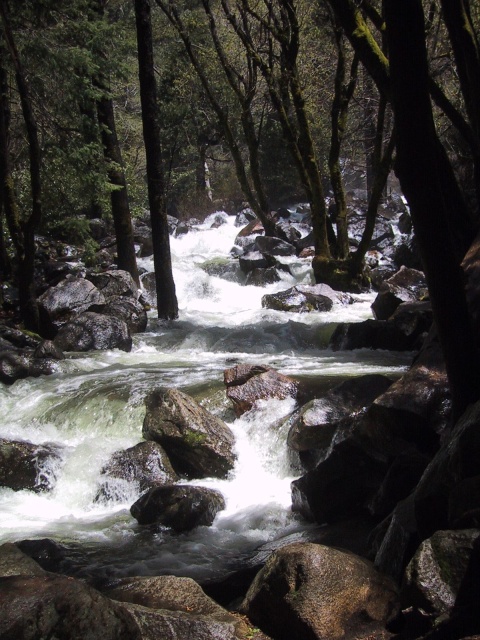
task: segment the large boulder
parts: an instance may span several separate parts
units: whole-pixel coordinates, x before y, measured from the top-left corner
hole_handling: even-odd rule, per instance
[[[307,287],[295,286],[288,290],[272,294],[267,294],[262,297],[262,307],[279,311],[285,311],[302,313],[313,311],[330,311],[333,305],[331,298],[324,295],[308,289]]]
[[[137,500],[130,509],[132,516],[142,525],[159,524],[171,528],[178,533],[190,530],[198,526],[210,526],[218,512],[224,509],[226,505],[221,493],[213,489],[188,485],[166,485],[151,489]]]
[[[289,397],[296,398],[298,393],[298,384],[292,379],[267,366],[259,365],[240,364],[224,371],[224,381],[226,388],[226,395],[232,401],[236,415],[240,416],[253,408],[258,401],[271,398],[282,399]]]
[[[288,446],[297,451],[303,451],[311,449],[322,449],[329,446],[333,435],[342,420],[348,416],[357,413],[362,409],[367,407],[381,394],[385,392],[392,383],[386,376],[374,374],[355,377],[344,381],[327,392],[324,397],[312,400],[302,407],[295,415],[291,423],[287,441]]]
[[[38,298],[38,303],[42,335],[53,339],[61,326],[78,315],[89,310],[98,311],[105,305],[105,298],[93,283],[82,278],[67,278],[55,286],[48,289]]]
[[[200,585],[190,578],[165,575],[166,576],[122,578],[112,585],[104,593],[114,600],[122,602],[127,602],[158,610],[179,612],[186,613],[192,616],[199,615],[208,617],[219,622],[233,624],[237,629],[239,633],[248,634],[248,626],[241,618],[229,612],[205,594]]]
[[[62,351],[74,351],[81,352],[95,350],[118,349],[129,352],[132,346],[132,339],[127,324],[122,320],[113,316],[109,316],[99,313],[85,312],[63,325],[60,329],[55,339],[55,343]]]
[[[405,374],[397,380],[381,395],[377,397],[368,410],[367,421],[368,429],[382,439],[386,446],[390,443],[392,453],[398,452],[398,440],[413,444],[418,451],[431,455],[437,451],[443,433],[449,423],[451,408],[451,397],[443,357],[438,344],[435,340],[431,340],[425,347]]]
[[[0,349],[0,382],[9,385],[13,384],[17,380],[32,376],[36,377],[53,374],[59,370],[59,361],[65,358],[63,353],[51,340],[45,340],[38,343],[35,349],[27,348],[20,349],[5,341],[8,348]]]
[[[415,307],[409,306],[410,314],[408,318],[403,314],[395,312],[389,320],[368,319],[362,322],[347,323],[339,323],[332,334],[328,346],[333,350],[378,349],[396,351],[417,351],[421,346],[431,323],[431,315],[425,315],[425,307]],[[416,317],[412,317],[415,313]]]
[[[114,270],[96,273],[92,273],[87,276],[87,279],[94,284],[99,291],[103,294],[106,302],[110,301],[118,297],[138,298],[138,288],[131,275],[126,270]]]
[[[174,483],[178,478],[164,450],[158,443],[151,441],[145,441],[125,450],[115,452],[101,471],[101,487],[98,495],[98,499],[115,499],[119,492],[117,479],[129,483],[138,483],[140,491],[144,492],[155,486]]]
[[[26,575],[16,575],[0,578],[0,600],[2,604],[2,614],[0,618],[0,637],[5,640],[52,638],[66,638],[73,640],[141,640],[142,636],[135,621],[122,605],[116,603],[80,581],[68,577],[47,574],[38,576]]]
[[[40,576],[46,574],[38,563],[19,549],[18,546],[12,543],[4,543],[0,548],[0,577],[4,577],[18,575],[23,575]],[[1,602],[1,594],[0,599]]]
[[[438,531],[431,537],[423,541],[407,567],[402,587],[402,599],[409,604],[422,609],[430,613],[439,614],[451,613],[456,601],[468,568],[471,562],[474,546],[480,543],[480,529],[469,529],[467,530],[456,530]]]
[[[423,272],[405,267],[401,267],[399,271],[383,282],[375,299],[372,305],[372,310],[377,320],[387,320],[401,303],[419,301],[427,295],[427,286]]]
[[[143,304],[135,298],[131,297],[117,297],[108,302],[101,312],[105,315],[112,316],[122,320],[125,322],[131,334],[139,333],[145,331],[148,321],[147,313]]]
[[[270,236],[266,236],[258,235],[255,240],[255,244],[258,251],[264,255],[269,256],[292,256],[296,255],[296,249],[294,245],[281,239]]]
[[[266,633],[278,640],[343,640],[378,636],[370,635],[385,629],[386,624],[396,615],[399,609],[398,593],[393,581],[380,573],[367,561],[350,553],[312,543],[294,543],[278,550],[268,559],[263,569],[258,573],[241,606],[241,610]]]
[[[38,492],[50,490],[56,482],[56,474],[62,459],[59,446],[53,445],[38,445],[25,441],[9,440],[2,438],[0,442],[0,486],[8,487],[16,491],[27,490]]]
[[[157,442],[164,448],[176,472],[191,478],[216,477],[226,477],[235,464],[234,437],[229,427],[219,418],[205,410],[188,395],[176,389],[156,389],[146,397],[146,413],[143,425],[143,435],[145,439]]]
[[[334,522],[367,512],[369,503],[379,488],[388,469],[389,458],[365,439],[361,431],[363,414],[348,419],[346,427],[339,427],[330,447],[320,462],[305,474],[292,482],[292,510],[299,513],[306,519],[322,524]]]

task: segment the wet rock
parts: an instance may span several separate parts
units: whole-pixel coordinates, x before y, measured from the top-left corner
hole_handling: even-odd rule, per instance
[[[399,609],[398,593],[393,581],[379,573],[369,562],[355,555],[325,546],[308,543],[293,543],[273,553],[262,570],[258,573],[241,606],[241,610],[266,633],[279,640],[291,640],[295,638],[305,640],[363,638],[385,629],[386,624],[395,616]]]
[[[131,334],[140,333],[146,330],[148,320],[147,313],[143,304],[135,298],[121,297],[117,297],[106,304],[102,311],[104,315],[112,316],[122,320],[125,322]]]
[[[402,588],[402,599],[415,607],[421,608],[430,613],[440,614],[451,613],[457,599],[461,585],[470,564],[474,547],[480,540],[480,529],[469,529],[454,531],[438,531],[431,537],[423,541],[407,567]]]
[[[37,576],[44,575],[44,571],[37,562],[20,550],[18,546],[12,543],[6,543],[0,546],[0,577],[4,577],[18,575],[26,575]],[[1,589],[0,591],[0,601],[1,599]]]
[[[356,413],[369,406],[376,398],[390,387],[393,382],[384,375],[371,374],[346,380],[327,392],[324,397],[310,401],[299,410],[292,421],[287,440],[287,445],[297,451],[304,451],[310,449],[322,449],[329,446],[333,435],[343,419]]]
[[[239,282],[243,279],[243,275],[240,271],[238,261],[234,261],[221,258],[223,259],[214,259],[204,262],[200,267],[209,275],[218,277],[228,281]]]
[[[151,489],[137,500],[130,509],[132,516],[142,525],[159,524],[171,528],[178,533],[190,530],[198,526],[210,526],[218,512],[224,509],[226,505],[222,494],[216,490],[188,485],[166,485]]]
[[[133,234],[134,242],[139,245],[139,257],[148,257],[153,255],[153,248],[152,233],[150,227],[146,224],[138,220],[133,226]],[[178,224],[178,221],[175,223]]]
[[[442,435],[448,425],[451,409],[451,397],[442,355],[437,342],[433,340],[421,353],[409,370],[400,378],[393,383],[385,393],[376,398],[368,410],[366,423],[369,431],[382,441],[385,448],[394,453],[399,451],[398,440],[413,444],[417,450],[428,455],[433,455],[438,449]]]
[[[255,268],[248,273],[245,281],[245,285],[250,286],[256,286],[263,287],[269,284],[272,284],[281,280],[278,270],[274,267],[270,267],[268,268]]]
[[[0,325],[0,337],[13,347],[21,349],[26,348],[30,348],[34,349],[39,345],[42,340],[40,337],[32,333],[3,325]]]
[[[459,513],[454,506],[454,497],[462,493],[461,489],[466,487],[465,481],[474,479],[479,475],[478,468],[478,461],[480,454],[480,403],[475,403],[469,407],[448,436],[444,440],[440,448],[425,471],[414,493],[415,513],[419,534],[421,539],[429,537],[437,530],[452,528],[451,521],[458,522]],[[467,515],[468,511],[464,511],[464,516],[460,521],[463,527],[477,527],[478,506],[470,505],[472,520]]]
[[[393,511],[372,533],[372,551],[375,558],[375,566],[383,573],[390,576],[400,583],[407,565],[413,556],[420,542],[414,510],[414,502],[412,495],[397,503]]]
[[[389,462],[388,457],[370,444],[363,436],[360,427],[363,415],[348,419],[345,430],[339,429],[328,451],[316,467],[292,482],[292,510],[299,513],[306,519],[321,524],[334,522],[367,512],[369,503],[379,488],[387,471]]]
[[[224,371],[224,382],[227,388],[226,395],[232,401],[236,415],[240,416],[254,407],[255,403],[261,400],[272,398],[281,399],[289,397],[296,398],[298,391],[298,384],[292,379],[267,366],[242,364]]]
[[[288,290],[272,294],[267,294],[262,297],[262,307],[280,311],[287,311],[301,313],[315,311],[330,311],[333,306],[333,302],[330,297],[308,290],[306,287],[296,286]]]
[[[33,352],[29,349],[18,349],[12,346],[6,350],[0,350],[0,382],[10,386],[17,380],[29,377],[38,377],[42,375],[49,375],[58,371],[58,361],[64,357],[60,350],[52,346],[50,341],[46,341],[45,347],[40,346]]]
[[[270,266],[272,266],[271,261],[268,257],[266,257],[261,253],[257,251],[250,251],[239,257],[239,265],[241,270],[244,274],[248,274],[250,272],[255,269],[263,268],[264,269]]]
[[[0,637],[9,640],[24,638],[66,638],[74,640],[141,640],[142,637],[136,624],[130,615],[124,608],[78,580],[56,575],[32,576],[21,575],[0,578],[0,599],[2,603],[2,615],[0,619]]]
[[[88,310],[97,310],[102,308],[105,303],[105,299],[103,295],[91,281],[80,278],[62,280],[57,286],[50,288],[38,298],[38,302],[42,334],[49,338],[54,338],[60,327],[75,317]]]
[[[56,482],[56,472],[61,462],[60,447],[53,445],[37,445],[26,441],[8,440],[1,437],[0,442],[0,486],[8,487],[16,491],[27,490],[38,492],[50,490]]]
[[[106,302],[109,302],[117,297],[138,298],[138,288],[130,274],[125,270],[115,270],[89,274],[87,280],[94,284],[104,297]]]
[[[262,223],[256,218],[254,218],[243,228],[241,230],[237,235],[235,242],[235,244],[238,238],[245,238],[249,236],[255,235],[259,235],[264,233],[264,229]]]
[[[391,317],[394,312],[401,303],[418,301],[427,295],[427,286],[423,272],[413,269],[402,267],[398,272],[382,283],[378,294],[372,305],[372,310],[377,320],[386,320]]]
[[[60,329],[55,339],[56,346],[64,351],[74,351],[81,352],[95,350],[118,349],[129,352],[132,346],[132,339],[127,324],[119,318],[98,313],[85,312],[63,325]]]
[[[53,341],[49,340],[43,340],[36,348],[33,354],[33,357],[39,359],[46,359],[62,360],[66,358],[64,354]]]
[[[126,450],[115,452],[101,471],[101,475],[107,477],[102,480],[102,484],[98,498],[113,499],[116,493],[116,484],[109,481],[110,478],[123,480],[129,483],[134,482],[138,483],[140,491],[144,492],[156,485],[170,484],[176,482],[178,478],[163,448],[157,443],[150,441],[140,443]]]
[[[238,633],[246,636],[249,630],[247,625],[241,618],[230,613],[205,594],[201,587],[191,578],[171,576],[160,576],[156,577],[140,577],[126,578],[116,581],[114,585],[103,593],[114,600],[122,602],[127,602],[158,610],[181,612],[194,616],[198,615],[208,616],[211,620],[234,625]]]
[[[25,378],[29,376],[30,366],[30,359],[21,352],[11,347],[7,350],[0,351],[0,381],[4,384],[9,385],[13,384],[16,380]]]
[[[398,503],[409,496],[416,486],[432,457],[421,453],[412,447],[400,452],[394,459],[385,476],[380,487],[370,503],[368,508],[370,512],[375,519],[382,519],[388,516],[395,508]]]
[[[230,429],[222,420],[205,410],[188,395],[176,389],[157,389],[149,394],[146,399],[146,413],[143,425],[143,435],[145,439],[157,442],[164,448],[176,472],[191,478],[216,477],[224,477],[232,470],[235,460],[234,449],[234,437]]]
[[[141,276],[140,280],[142,289],[142,293],[148,303],[154,306],[156,305],[156,289],[155,272],[148,272]]]
[[[414,332],[409,324],[404,322],[403,317],[390,320],[379,320],[369,319],[362,322],[350,323],[339,323],[335,329],[330,339],[329,346],[332,350],[378,349],[396,351],[415,351],[419,349],[424,336],[425,325],[419,321]]]
[[[60,573],[61,562],[67,557],[67,548],[50,539],[41,539],[23,540],[16,543],[17,548],[24,554],[37,563],[45,571]]]
[[[255,244],[258,251],[262,254],[268,256],[292,256],[296,255],[296,249],[294,245],[281,239],[270,236],[262,236],[260,235],[256,237]]]

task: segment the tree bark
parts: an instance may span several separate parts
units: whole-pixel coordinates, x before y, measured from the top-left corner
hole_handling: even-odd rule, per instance
[[[480,45],[471,18],[467,0],[458,0],[454,3],[449,0],[442,0],[442,7],[444,18],[452,45],[461,88],[469,121],[476,140],[476,152],[473,156],[474,162],[474,170],[477,205],[480,205]]]
[[[444,355],[453,403],[453,418],[460,416],[467,406],[479,398],[480,368],[464,290],[464,276],[456,248],[452,241],[449,205],[445,191],[443,164],[429,97],[429,82],[424,30],[424,17],[420,0],[385,0],[385,12],[390,60],[391,92],[395,120],[397,157],[396,172],[410,207],[414,228],[421,254],[431,299],[435,322]]]
[[[33,110],[28,84],[26,78],[16,46],[8,15],[6,0],[0,0],[0,11],[7,48],[15,71],[15,75],[28,142],[31,194],[31,213],[21,225],[22,234],[21,251],[18,255],[17,275],[19,292],[20,312],[26,328],[38,332],[39,328],[39,319],[34,280],[35,242],[35,232],[39,227],[42,216],[41,187],[41,151],[38,136],[37,124]],[[13,198],[13,186],[9,178],[9,183],[6,187],[9,196]],[[15,205],[12,201],[14,216]]]
[[[108,164],[108,176],[112,189],[110,198],[116,238],[118,268],[129,272],[135,282],[139,287],[139,277],[136,259],[129,201],[121,151],[116,132],[114,111],[112,99],[106,94],[101,98],[97,100],[97,116],[100,127],[104,156]],[[101,86],[102,90],[106,92],[106,88]],[[97,79],[96,85],[101,85]]]
[[[135,0],[135,8],[140,88],[142,111],[143,134],[146,153],[148,192],[154,254],[158,317],[167,320],[176,319],[178,315],[178,305],[173,277],[166,206],[164,178],[161,157],[160,130],[157,118],[157,98],[153,54],[150,0]]]
[[[347,212],[347,204],[340,162],[341,146],[344,138],[347,122],[349,103],[353,95],[357,79],[358,59],[356,54],[352,63],[349,82],[345,85],[346,73],[346,61],[343,29],[337,24],[333,24],[334,33],[337,51],[337,64],[334,85],[334,97],[331,110],[331,138],[328,162],[331,183],[334,195],[336,210],[336,222],[337,234],[335,252],[337,258],[347,259],[349,255],[349,246]]]

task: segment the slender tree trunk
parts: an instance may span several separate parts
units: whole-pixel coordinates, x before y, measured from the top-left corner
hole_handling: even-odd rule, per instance
[[[469,121],[475,135],[477,152],[474,156],[474,170],[477,201],[480,207],[480,46],[470,14],[468,0],[457,0],[453,2],[449,0],[442,0],[442,9],[452,45],[461,88]]]
[[[443,351],[452,395],[454,419],[462,414],[467,406],[479,398],[480,369],[464,289],[464,275],[452,240],[448,204],[445,198],[444,171],[430,103],[427,59],[424,32],[425,28],[421,0],[385,0],[385,12],[390,59],[391,91],[395,120],[397,157],[396,171],[409,204],[431,298],[435,322]]]
[[[118,261],[118,268],[129,272],[137,285],[139,287],[139,278],[136,259],[129,201],[121,151],[116,132],[113,102],[109,96],[105,95],[97,101],[97,115],[100,126],[104,155],[108,165],[108,177],[113,188],[111,192],[111,198],[112,214],[114,221]]]
[[[28,144],[30,173],[31,197],[31,213],[22,225],[22,239],[23,251],[18,257],[18,280],[20,311],[26,328],[38,332],[39,328],[39,320],[34,279],[35,245],[35,233],[40,224],[42,216],[41,187],[41,151],[38,136],[37,123],[33,112],[29,89],[16,46],[10,24],[5,0],[0,0],[0,12],[7,46],[15,71],[16,82],[19,94],[23,118],[25,123]],[[14,194],[10,184],[8,188],[10,194]]]
[[[336,210],[336,220],[337,234],[335,252],[337,258],[347,259],[349,254],[349,246],[347,212],[347,204],[340,162],[341,147],[347,124],[348,108],[356,83],[358,60],[356,55],[351,68],[350,81],[345,85],[346,75],[346,62],[343,31],[339,25],[333,24],[337,53],[337,64],[334,85],[334,97],[331,110],[331,138],[328,162],[331,183],[334,195]]]
[[[135,7],[139,72],[143,130],[146,154],[148,189],[154,253],[158,317],[164,319],[174,319],[178,317],[178,305],[172,271],[163,171],[161,159],[160,130],[157,118],[157,99],[153,55],[150,0],[135,0]]]
[[[4,279],[10,275],[11,271],[11,267],[6,250],[3,222],[5,212],[5,218],[7,215],[7,209],[8,203],[5,201],[10,197],[7,190],[7,184],[10,184],[9,177],[10,169],[8,145],[9,113],[7,87],[7,75],[5,70],[2,65],[3,56],[6,54],[3,44],[2,34],[0,32],[0,276]]]
[[[130,208],[121,150],[117,135],[113,102],[110,93],[110,85],[101,70],[93,80],[94,85],[101,91],[101,97],[96,100],[96,108],[105,159],[107,163],[108,176],[112,189],[110,198],[116,238],[118,268],[129,272],[137,285],[139,286],[139,278],[136,260]],[[93,6],[99,20],[103,20],[106,0],[95,0]],[[97,52],[101,59],[106,58],[104,50]]]
[[[87,146],[97,143],[99,135],[95,101],[88,96],[84,96],[80,102],[79,108],[82,118],[82,123],[81,128],[84,141]],[[101,219],[103,216],[103,210],[99,198],[98,189],[92,187],[90,195],[90,203],[86,214],[89,219]],[[95,172],[96,168],[93,163],[88,163],[87,171]],[[77,74],[81,75],[82,71],[78,70]]]

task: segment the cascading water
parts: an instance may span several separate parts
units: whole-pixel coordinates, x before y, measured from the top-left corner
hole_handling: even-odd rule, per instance
[[[296,473],[288,461],[285,429],[278,428],[278,421],[293,410],[292,400],[264,402],[244,416],[235,420],[225,396],[222,370],[240,362],[269,364],[287,375],[320,377],[327,385],[351,375],[376,372],[396,375],[409,364],[409,355],[374,351],[332,352],[325,347],[336,322],[358,321],[371,317],[372,295],[358,296],[354,305],[335,305],[330,312],[297,314],[262,309],[261,299],[264,294],[284,290],[298,283],[311,284],[310,259],[284,258],[294,276],[285,271],[280,282],[265,287],[245,286],[233,277],[229,280],[207,274],[201,267],[208,260],[228,257],[238,230],[228,215],[219,213],[225,224],[211,229],[212,217],[183,236],[171,239],[174,274],[180,310],[179,321],[164,323],[156,320],[153,311],[147,332],[135,336],[131,354],[116,350],[72,355],[61,363],[61,371],[53,376],[20,380],[10,387],[0,386],[1,437],[29,441],[36,444],[53,443],[61,446],[61,458],[42,472],[55,481],[52,492],[37,493],[0,488],[0,542],[49,537],[72,549],[71,572],[98,577],[165,574],[190,576],[200,580],[222,574],[263,543],[307,526],[290,513],[290,483]],[[136,484],[118,481],[113,500],[99,500],[100,472],[112,453],[142,441],[142,423],[145,412],[144,399],[149,390],[159,386],[176,387],[188,393],[227,422],[236,436],[237,465],[227,480],[207,479],[193,483],[220,489],[226,500],[226,509],[218,514],[213,525],[179,535],[139,526],[128,511],[140,493]],[[154,267],[151,259],[142,259],[139,265],[148,271]]]

